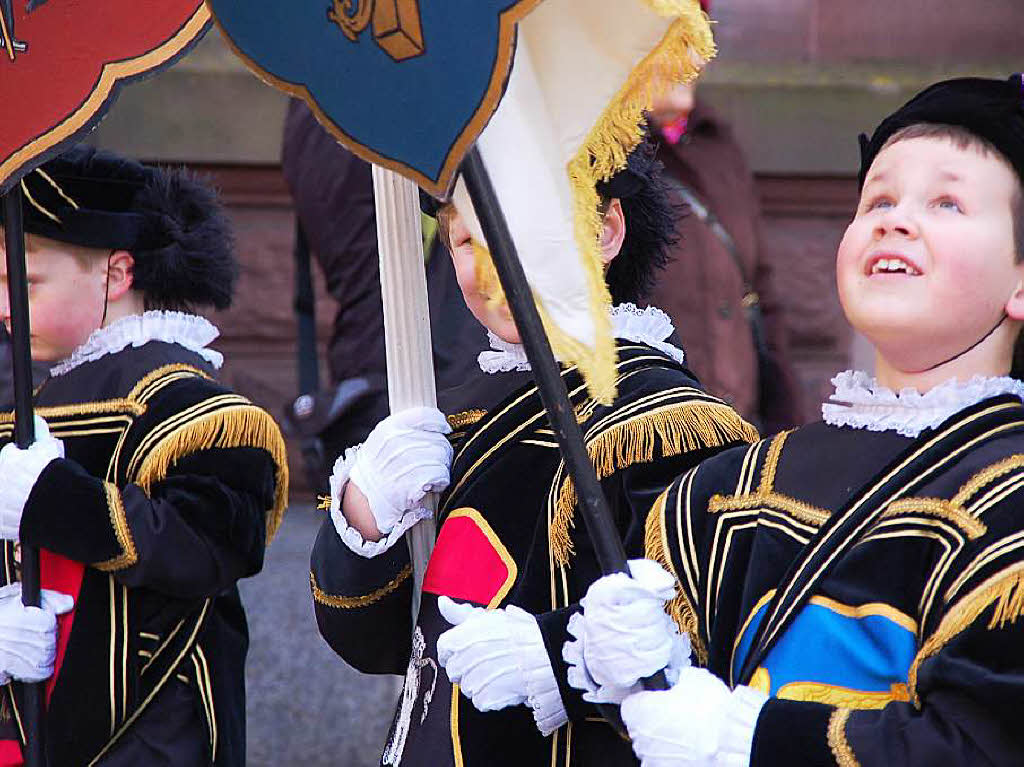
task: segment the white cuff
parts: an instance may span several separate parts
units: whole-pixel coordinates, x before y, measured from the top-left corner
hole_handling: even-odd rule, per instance
[[[562,701],[552,666],[536,618],[524,611],[510,607],[506,609],[509,620],[511,642],[521,675],[525,683],[527,696],[527,703],[531,709],[538,729],[545,738],[568,721],[568,715]]]
[[[750,687],[741,685],[732,690],[730,704],[726,709],[721,739],[715,762],[715,767],[749,767],[754,733],[759,715],[762,708],[769,698],[761,692]]]
[[[350,525],[341,509],[341,502],[359,447],[355,446],[346,449],[344,456],[336,461],[330,481],[331,499],[330,514],[337,533],[343,542],[353,553],[366,558],[373,558],[389,550],[414,525],[421,520],[431,516],[432,512],[424,506],[407,511],[386,536],[378,541],[366,541],[360,532]]]

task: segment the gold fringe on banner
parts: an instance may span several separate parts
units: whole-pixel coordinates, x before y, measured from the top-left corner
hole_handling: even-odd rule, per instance
[[[908,685],[915,705],[921,707],[917,689],[917,675],[920,664],[937,653],[958,635],[969,627],[991,606],[996,605],[987,628],[991,630],[1001,628],[1008,623],[1014,623],[1024,612],[1024,563],[1017,563],[987,580],[962,599],[946,614],[933,634],[925,641],[914,660],[908,674]]]
[[[673,19],[667,31],[655,48],[634,67],[626,81],[592,127],[567,168],[574,203],[574,234],[588,286],[591,320],[595,330],[595,344],[592,348],[560,329],[550,317],[539,300],[537,306],[555,356],[560,360],[579,365],[591,395],[602,404],[610,405],[615,395],[615,370],[616,354],[608,311],[611,305],[599,244],[602,222],[597,184],[609,179],[626,166],[628,155],[641,143],[646,113],[655,101],[678,83],[694,81],[703,66],[717,52],[708,18],[696,0],[642,0],[658,15]],[[489,252],[475,243],[476,273],[480,291],[494,303],[502,302],[503,297]]]
[[[700,402],[651,411],[615,425],[588,441],[587,450],[599,479],[603,479],[630,465],[650,462],[660,457],[674,456],[688,451],[718,446],[741,440],[750,442],[758,439],[758,432],[730,407],[722,403]],[[550,545],[557,564],[566,566],[574,553],[570,532],[574,522],[577,494],[571,477],[566,477],[561,486],[550,531]]]
[[[154,484],[165,479],[176,462],[186,456],[202,450],[247,447],[267,450],[276,466],[276,487],[273,507],[269,510],[266,525],[266,540],[268,545],[279,528],[288,499],[289,478],[285,444],[278,425],[266,412],[254,405],[234,405],[216,411],[181,426],[160,441],[142,462],[134,481],[148,493]]]
[[[666,611],[677,625],[680,631],[689,635],[692,650],[700,666],[706,666],[708,661],[708,652],[699,634],[696,612],[685,594],[681,581],[672,564],[665,538],[664,523],[665,508],[669,491],[665,490],[656,501],[647,519],[645,526],[645,557],[656,562],[675,577],[675,596],[666,604]]]

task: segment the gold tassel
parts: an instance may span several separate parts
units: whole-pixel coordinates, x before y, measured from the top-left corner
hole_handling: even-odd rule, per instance
[[[615,425],[588,442],[587,449],[599,479],[603,479],[630,465],[650,462],[659,457],[675,456],[688,451],[717,446],[740,440],[750,442],[758,440],[757,431],[726,404],[702,402],[649,412]],[[570,532],[573,527],[577,495],[571,477],[566,477],[560,489],[550,531],[550,545],[557,564],[566,567],[574,552]]]
[[[253,405],[236,405],[221,409],[185,424],[172,432],[160,441],[147,456],[140,467],[134,481],[148,493],[153,484],[166,478],[171,468],[180,458],[199,451],[219,448],[250,447],[267,450],[276,466],[276,487],[273,507],[268,512],[266,538],[268,545],[279,528],[288,499],[289,477],[285,444],[278,425],[264,410]]]
[[[1008,623],[1014,623],[1024,612],[1024,563],[1017,563],[987,580],[958,602],[944,617],[935,631],[923,644],[912,664],[908,676],[908,685],[915,705],[920,706],[917,688],[917,673],[921,663],[936,654],[954,638],[973,624],[984,611],[995,604],[995,608],[987,627],[990,630],[1001,628]]]
[[[691,646],[699,665],[706,666],[708,661],[708,652],[699,634],[696,612],[684,593],[682,584],[673,566],[665,544],[664,525],[664,513],[669,492],[667,489],[656,501],[646,521],[645,528],[645,557],[658,563],[675,577],[675,596],[666,604],[666,610],[681,631],[689,635]]]

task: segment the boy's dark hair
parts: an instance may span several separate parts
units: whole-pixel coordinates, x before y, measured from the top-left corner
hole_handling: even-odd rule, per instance
[[[133,288],[143,293],[146,309],[187,310],[203,305],[221,309],[229,307],[238,273],[231,227],[215,192],[209,185],[185,169],[166,169],[147,166],[129,158],[79,145],[53,159],[23,178],[25,232],[54,240],[100,251],[125,250],[134,256]]]
[[[597,189],[601,202],[601,211],[605,212],[611,199],[619,199],[622,207],[626,231],[620,251],[612,261],[606,273],[606,280],[613,303],[641,301],[648,295],[653,285],[657,271],[664,268],[669,258],[668,249],[676,241],[675,226],[680,212],[671,201],[661,162],[656,159],[656,146],[646,139],[629,156],[626,167],[606,182],[599,183]],[[449,205],[440,205],[421,192],[421,209],[438,219],[438,237],[450,249],[449,223],[453,208]]]
[[[671,201],[668,184],[664,177],[662,164],[656,157],[656,146],[646,139],[629,155],[627,167],[607,182],[597,185],[602,200],[619,199],[623,210],[626,231],[620,252],[611,262],[606,274],[606,280],[613,303],[638,302],[646,297],[653,286],[657,271],[664,268],[669,258],[668,249],[676,240],[676,223],[680,212]]]
[[[971,149],[979,152],[985,156],[994,156],[1005,162],[1012,172],[1014,169],[1009,160],[993,143],[962,126],[932,123],[917,123],[898,130],[883,143],[882,149],[904,140],[920,138],[936,138],[948,140],[961,150]],[[1016,262],[1024,261],[1024,180],[1015,174],[1016,183],[1010,202],[1014,231]]]

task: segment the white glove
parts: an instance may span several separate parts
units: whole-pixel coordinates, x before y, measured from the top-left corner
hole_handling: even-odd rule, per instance
[[[593,702],[620,702],[627,694],[639,690],[639,681],[665,668],[671,683],[679,670],[689,665],[690,645],[688,636],[679,633],[678,628],[664,609],[664,602],[674,597],[674,578],[652,560],[633,560],[628,563],[632,577],[619,573],[603,577],[595,582],[581,601],[583,613],[572,616],[568,628],[575,641],[567,642],[563,649],[563,657],[569,664],[568,681],[573,687],[587,691],[583,699]]]
[[[0,449],[0,512],[0,539],[18,540],[21,519],[26,502],[40,474],[51,461],[64,456],[63,442],[51,436],[46,423],[42,418],[34,416],[36,440],[26,449],[20,449],[12,441]]]
[[[22,591],[20,582],[0,587],[0,684],[6,684],[11,678],[27,682],[38,682],[49,678],[53,673],[56,654],[57,628],[56,616],[69,612],[75,603],[72,597],[62,593],[45,589],[41,591],[41,607],[25,607],[22,603]]]
[[[449,484],[453,450],[445,435],[451,431],[444,415],[437,408],[414,407],[390,415],[375,426],[364,443],[347,451],[343,462],[349,469],[348,477],[366,496],[379,531],[386,535],[406,513],[419,507],[426,493],[443,491]],[[344,491],[343,482],[335,480],[339,493]],[[335,475],[339,468],[336,463]]]
[[[626,698],[621,705],[621,714],[632,741],[633,748],[643,767],[748,767],[754,733],[761,708],[768,699],[764,694],[749,687],[741,686],[732,691],[719,679],[705,669],[689,668],[682,670],[676,683],[669,691],[639,692]]]
[[[565,723],[568,719],[537,621],[532,615],[515,606],[490,610],[455,602],[447,597],[440,597],[438,604],[442,616],[456,626],[441,634],[437,644],[438,662],[445,667],[452,684],[459,684],[462,692],[479,711],[497,710],[526,703],[531,709],[538,728],[545,737]]]

